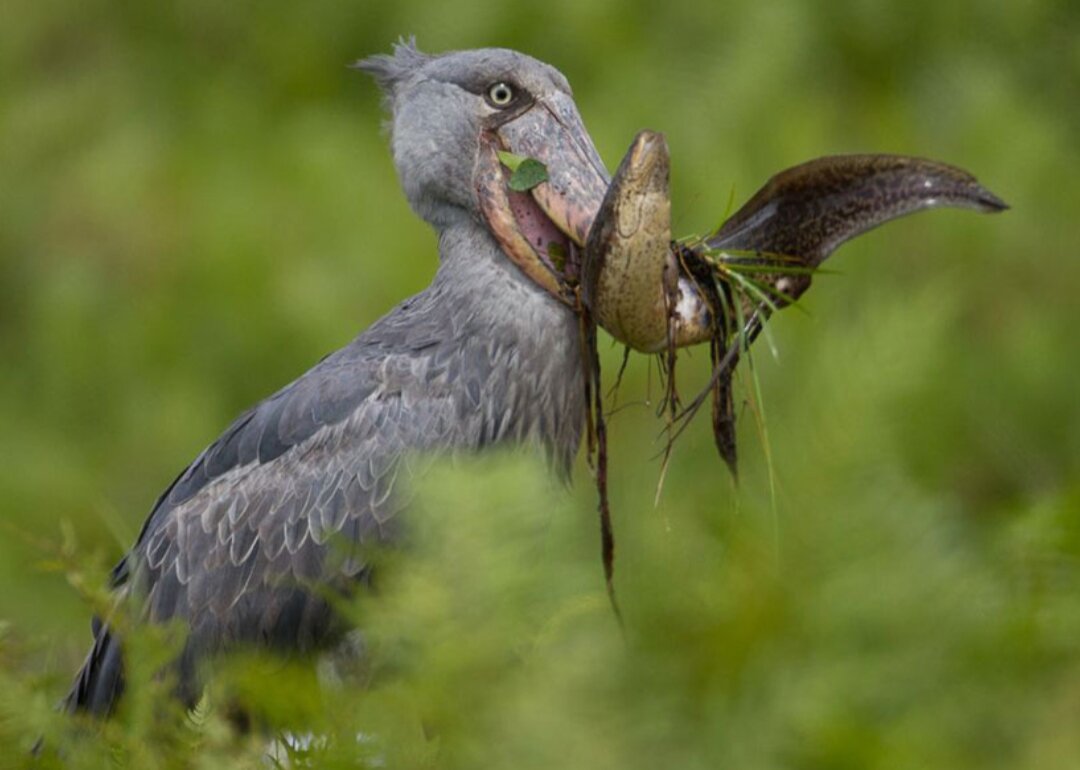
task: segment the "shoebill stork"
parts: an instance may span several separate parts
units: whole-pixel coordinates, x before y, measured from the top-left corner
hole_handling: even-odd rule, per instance
[[[248,644],[289,652],[315,651],[333,644],[344,630],[326,593],[348,594],[371,576],[361,548],[394,540],[403,505],[394,484],[410,454],[470,451],[507,443],[535,443],[566,473],[578,449],[586,416],[586,378],[598,394],[595,365],[583,352],[581,306],[624,343],[646,353],[714,340],[725,331],[716,289],[702,288],[701,273],[720,250],[784,257],[769,281],[779,295],[765,307],[746,306],[751,338],[768,312],[798,297],[811,283],[808,273],[791,273],[789,258],[812,270],[845,240],[900,215],[941,205],[997,212],[1006,206],[964,171],[932,161],[896,156],[841,156],[815,160],[778,174],[696,251],[671,245],[667,150],[662,135],[641,132],[611,180],[581,122],[566,79],[554,68],[515,51],[492,49],[427,55],[406,42],[356,65],[376,78],[389,107],[394,162],[409,204],[438,234],[439,265],[430,286],[389,313],[295,381],[240,416],[157,500],[134,545],[111,573],[117,599],[133,603],[138,619],[153,623],[181,620],[189,632],[178,666],[181,698],[192,704],[198,697],[197,664],[216,652]],[[105,622],[94,622],[94,644],[65,702],[68,709],[108,714],[124,688],[120,643]],[[547,180],[527,192],[511,190],[502,152],[542,162]],[[722,407],[713,417],[722,456],[735,469],[731,407],[720,364],[713,374]],[[745,335],[728,348],[727,361],[744,345]]]
[[[250,643],[281,651],[313,651],[332,643],[340,630],[325,590],[346,593],[369,577],[359,547],[393,540],[401,510],[394,483],[407,452],[472,451],[512,443],[536,443],[566,472],[579,447],[585,412],[578,320],[556,282],[547,249],[575,252],[588,224],[581,212],[596,211],[609,177],[583,126],[565,78],[553,67],[514,51],[494,49],[427,55],[405,42],[392,52],[357,63],[379,83],[389,110],[393,159],[409,205],[438,233],[438,266],[430,286],[403,302],[298,379],[241,415],[176,478],[154,505],[135,542],[110,575],[119,600],[135,603],[138,618],[154,624],[180,620],[189,631],[179,668],[181,697],[196,701],[198,661],[218,651]],[[124,685],[121,645],[106,621],[94,621],[94,643],[64,703],[69,710],[104,714],[113,709]],[[498,150],[537,156],[536,146],[559,149],[546,157],[553,191],[544,213],[529,196],[505,190]]]

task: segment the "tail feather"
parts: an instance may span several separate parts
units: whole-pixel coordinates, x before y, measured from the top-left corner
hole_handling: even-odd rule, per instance
[[[94,622],[94,643],[76,677],[71,689],[63,701],[63,709],[69,713],[87,712],[97,716],[106,716],[113,711],[124,688],[124,675],[121,645],[106,625]]]

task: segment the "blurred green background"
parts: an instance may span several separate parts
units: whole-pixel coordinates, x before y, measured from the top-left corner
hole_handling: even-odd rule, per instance
[[[603,599],[592,488],[584,461],[568,494],[523,459],[436,476],[430,540],[379,607],[364,609],[394,676],[364,694],[317,695],[307,717],[331,731],[375,727],[381,757],[398,766],[872,768],[929,767],[1080,767],[1080,266],[1080,7],[1074,2],[701,2],[399,2],[122,3],[13,0],[0,23],[0,660],[0,737],[26,746],[25,710],[44,715],[87,649],[89,609],[71,580],[94,582],[132,540],[157,494],[239,411],[290,380],[431,279],[435,238],[407,209],[391,166],[375,86],[345,65],[413,33],[424,51],[497,45],[518,48],[561,68],[609,168],[641,127],[665,131],[672,151],[676,231],[704,233],[776,171],[822,154],[877,151],[922,155],[966,167],[1014,207],[1001,217],[942,210],[891,224],[842,248],[803,303],[771,324],[777,357],[760,344],[754,357],[763,403],[741,408],[742,484],[734,490],[701,423],[678,445],[658,507],[657,379],[643,356],[632,361],[609,429],[620,592],[628,631],[621,639]],[[707,356],[698,354],[683,375],[685,391],[704,379]],[[73,554],[91,577],[56,568]],[[621,353],[604,345],[609,378]],[[758,400],[744,375],[743,401]],[[441,723],[437,739],[418,727]]]

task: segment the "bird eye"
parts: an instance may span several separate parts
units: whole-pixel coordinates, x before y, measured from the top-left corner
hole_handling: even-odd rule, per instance
[[[505,82],[497,82],[489,87],[487,94],[487,100],[491,106],[501,109],[506,107],[512,103],[516,95],[515,89],[509,84]]]

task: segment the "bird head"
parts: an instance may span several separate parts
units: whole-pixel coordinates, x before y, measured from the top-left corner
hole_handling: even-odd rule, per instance
[[[609,176],[578,114],[567,79],[555,68],[523,54],[505,49],[482,49],[431,55],[420,52],[412,41],[401,41],[388,55],[377,55],[360,61],[354,66],[373,75],[381,88],[391,116],[389,122],[394,162],[411,207],[438,230],[469,217],[486,225],[508,256],[534,281],[567,302],[577,277],[578,255],[608,186]],[[525,192],[509,188],[510,170],[500,159],[500,152],[538,161],[546,168],[546,179]]]

